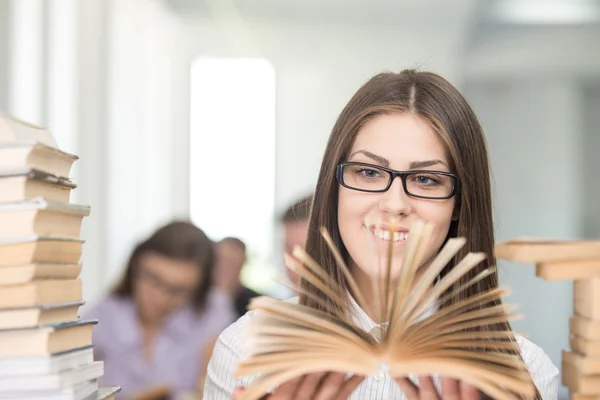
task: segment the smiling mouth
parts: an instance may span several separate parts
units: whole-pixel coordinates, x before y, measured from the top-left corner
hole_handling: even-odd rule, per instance
[[[392,241],[396,243],[404,243],[407,239],[409,235],[408,231],[403,229],[392,232],[386,227],[371,226],[370,230],[373,236],[383,241],[388,242]]]

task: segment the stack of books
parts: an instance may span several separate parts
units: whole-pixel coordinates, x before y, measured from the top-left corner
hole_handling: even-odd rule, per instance
[[[79,309],[83,304],[82,283],[80,278],[83,242],[80,237],[83,219],[89,215],[90,207],[70,203],[71,191],[77,187],[69,178],[72,166],[78,157],[61,151],[49,131],[0,114],[0,399],[59,400],[106,399],[115,398],[119,387],[99,387],[99,379],[104,374],[103,361],[94,361],[92,335],[96,320],[80,320]]]
[[[525,263],[534,263],[536,267],[536,276],[549,281],[564,280],[572,280],[574,297],[573,306],[573,314],[569,319],[570,339],[570,349],[562,351],[562,384],[570,389],[570,400],[595,400],[600,398],[600,240],[564,241],[529,240],[525,239],[505,242],[496,244],[496,256],[511,261]]]

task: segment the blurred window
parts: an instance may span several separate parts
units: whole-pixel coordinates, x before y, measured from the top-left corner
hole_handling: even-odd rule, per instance
[[[254,289],[268,291],[272,284],[272,258],[275,169],[275,72],[271,63],[263,59],[229,58],[198,58],[192,63],[191,70],[190,208],[192,220],[216,241],[226,236],[235,236],[246,242],[248,253],[248,262],[241,278],[245,284]]]

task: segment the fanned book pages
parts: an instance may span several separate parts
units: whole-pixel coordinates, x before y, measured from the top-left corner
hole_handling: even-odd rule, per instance
[[[248,325],[244,338],[248,356],[237,365],[236,376],[256,376],[242,396],[242,400],[258,399],[286,381],[310,373],[333,371],[364,376],[373,375],[385,369],[394,378],[428,375],[456,378],[473,385],[492,398],[500,400],[534,398],[536,391],[526,366],[519,355],[519,347],[512,331],[485,331],[478,328],[510,321],[519,317],[511,307],[500,302],[509,290],[496,288],[467,297],[467,289],[494,272],[494,268],[487,269],[465,282],[452,286],[487,257],[482,253],[469,253],[439,280],[439,275],[467,241],[463,238],[451,238],[425,270],[419,269],[433,226],[419,221],[411,226],[405,246],[401,269],[392,287],[393,240],[389,241],[389,252],[381,268],[385,268],[373,285],[376,300],[373,309],[369,306],[327,231],[321,232],[345,277],[348,287],[357,303],[365,310],[374,311],[380,321],[388,321],[387,328],[379,342],[356,324],[347,312],[346,299],[339,295],[346,290],[306,253],[298,248],[294,252],[295,259],[287,257],[287,265],[329,297],[326,301],[312,296],[327,311],[322,311],[300,304],[264,297],[254,298],[248,309],[256,310]],[[431,311],[432,303],[443,304],[451,297],[461,295],[461,300]],[[295,287],[307,296],[311,295],[300,287]],[[392,236],[394,232],[394,221],[390,221]]]

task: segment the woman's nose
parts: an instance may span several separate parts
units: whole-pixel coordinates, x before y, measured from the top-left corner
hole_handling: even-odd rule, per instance
[[[411,211],[411,198],[405,191],[401,177],[396,177],[387,191],[383,194],[380,205],[381,211],[391,214],[392,216],[403,215],[408,215]]]

